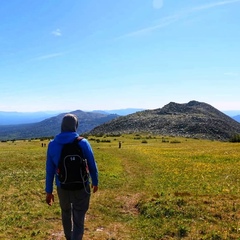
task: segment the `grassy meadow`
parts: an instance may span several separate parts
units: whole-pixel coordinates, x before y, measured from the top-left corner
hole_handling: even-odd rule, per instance
[[[164,138],[159,136],[141,135],[124,135],[116,137],[88,137],[94,151],[99,170],[99,191],[92,195],[90,208],[86,216],[84,240],[115,240],[188,239],[198,240],[203,239],[219,240],[224,239],[240,239],[240,143],[234,143],[182,138]],[[42,147],[41,140],[32,140],[30,141],[0,142],[0,239],[30,239],[59,240],[63,239],[60,212],[57,195],[55,190],[55,204],[50,208],[45,202],[45,194],[44,190],[45,178],[45,159],[47,147]],[[119,149],[119,140],[122,144]]]

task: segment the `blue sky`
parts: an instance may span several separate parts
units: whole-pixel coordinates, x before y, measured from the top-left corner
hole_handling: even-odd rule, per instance
[[[138,108],[153,109],[162,107],[170,102],[185,103],[194,100],[208,103],[220,110],[240,110],[239,90],[240,86],[240,0],[120,0],[53,0],[49,1],[35,0],[12,0],[10,1],[1,1],[0,12],[0,111],[10,111],[29,112],[51,110],[106,110],[128,108]]]

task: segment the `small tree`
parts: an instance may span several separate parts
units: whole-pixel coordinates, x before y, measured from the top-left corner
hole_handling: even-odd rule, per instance
[[[240,134],[235,134],[231,137],[230,142],[240,142]]]

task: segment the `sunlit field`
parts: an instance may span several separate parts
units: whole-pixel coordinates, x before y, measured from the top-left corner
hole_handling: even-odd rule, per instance
[[[106,239],[110,240],[129,239],[137,240],[160,239],[240,239],[240,143],[221,142],[195,139],[178,138],[144,135],[123,135],[114,137],[99,137],[91,136],[87,138],[93,147],[99,170],[99,191],[92,195],[90,209],[86,217],[84,239],[95,240]],[[0,142],[0,149],[0,239],[53,239],[58,240],[63,239],[60,212],[57,195],[55,190],[55,203],[51,208],[46,204],[44,188],[45,178],[45,159],[48,141],[33,140],[31,141]],[[47,145],[42,147],[42,142]],[[121,140],[121,148],[118,147]]]

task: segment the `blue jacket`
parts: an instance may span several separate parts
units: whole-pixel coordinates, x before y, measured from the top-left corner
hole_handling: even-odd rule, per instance
[[[56,175],[57,168],[60,157],[62,146],[67,143],[73,142],[74,139],[79,136],[76,132],[62,132],[59,134],[49,143],[47,152],[46,169],[46,186],[45,190],[48,194],[53,192],[53,186],[54,176],[55,178],[55,182],[57,186],[60,186],[60,183],[57,178]],[[79,143],[80,146],[82,150],[83,156],[86,160],[87,158],[88,166],[92,182],[92,185],[97,186],[98,186],[98,170],[97,165],[95,161],[93,152],[91,146],[87,140],[86,139],[82,139]]]

